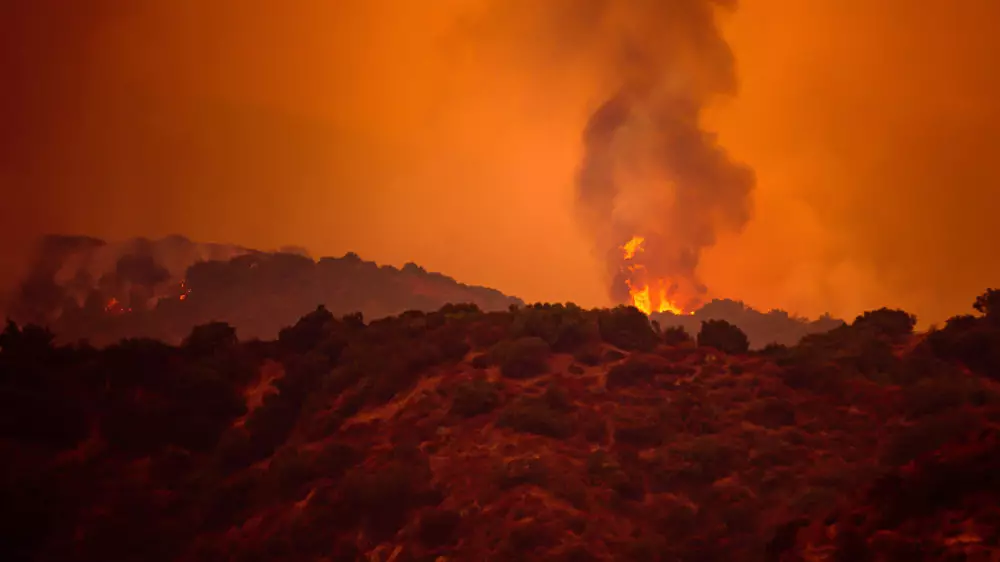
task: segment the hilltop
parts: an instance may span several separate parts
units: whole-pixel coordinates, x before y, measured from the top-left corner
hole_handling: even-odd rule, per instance
[[[21,324],[30,323],[49,327],[63,343],[84,339],[100,346],[126,338],[147,337],[178,344],[194,326],[219,320],[234,326],[243,338],[275,339],[280,329],[292,323],[320,303],[337,316],[360,311],[367,319],[391,316],[410,310],[434,311],[451,302],[473,303],[483,310],[505,310],[512,305],[523,305],[523,301],[486,287],[463,284],[443,274],[428,271],[412,262],[400,268],[364,260],[356,254],[315,259],[302,250],[291,248],[267,252],[231,245],[198,243],[177,235],[155,240],[141,238],[114,243],[86,236],[45,236],[34,259],[9,308],[8,315]]]
[[[814,320],[793,316],[782,310],[771,310],[765,313],[754,309],[742,302],[729,299],[713,299],[688,314],[679,314],[668,312],[653,312],[649,317],[663,328],[680,327],[690,333],[696,333],[700,328],[702,322],[712,320],[723,320],[740,328],[748,337],[752,349],[759,349],[771,344],[790,346],[795,345],[804,337],[811,334],[823,333],[840,327],[845,324],[843,320],[824,315]]]
[[[197,325],[218,321],[233,325],[243,339],[274,339],[280,330],[320,304],[336,316],[359,312],[367,319],[385,318],[409,311],[433,312],[448,303],[471,303],[487,313],[525,304],[522,300],[487,287],[468,285],[410,262],[401,268],[366,261],[356,254],[313,259],[304,250],[289,248],[267,253],[239,246],[198,243],[178,235],[154,240],[139,238],[114,243],[91,237],[51,235],[40,240],[38,252],[8,306],[7,315],[19,323],[47,326],[63,344],[84,339],[95,345],[105,345],[127,338],[146,337],[177,344]],[[655,313],[650,317],[664,328],[680,326],[693,333],[704,320],[725,320],[746,332],[753,349],[771,344],[794,345],[805,335],[824,332],[843,325],[843,321],[826,316],[810,322],[778,310],[762,313],[733,300],[712,300],[690,314]]]
[[[366,323],[358,314],[338,318],[321,306],[281,332],[275,341],[238,341],[234,328],[221,322],[199,326],[178,346],[137,338],[103,348],[54,345],[47,330],[10,324],[0,339],[0,422],[6,531],[0,549],[20,560],[492,560],[899,560],[935,560],[997,552],[1000,397],[1000,297],[992,290],[976,301],[980,315],[956,317],[938,332],[913,334],[914,318],[902,311],[874,310],[831,332],[808,336],[799,345],[749,352],[746,335],[724,321],[704,323],[694,340],[678,329],[658,330],[635,308],[586,311],[573,306],[541,305],[487,313],[471,305],[448,305],[433,313],[411,312]]]

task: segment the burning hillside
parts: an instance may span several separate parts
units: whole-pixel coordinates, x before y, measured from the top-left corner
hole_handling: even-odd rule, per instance
[[[49,236],[43,242],[32,267],[7,311],[11,318],[21,324],[32,323],[50,327],[63,342],[84,339],[102,345],[128,337],[152,337],[176,343],[196,325],[218,319],[233,324],[244,338],[272,338],[279,329],[320,304],[339,315],[361,312],[365,318],[380,318],[412,310],[434,311],[449,302],[470,302],[485,310],[505,310],[512,305],[523,305],[523,301],[489,288],[464,285],[442,274],[429,272],[411,262],[400,269],[364,261],[355,254],[315,260],[302,251],[263,252],[235,246],[196,243],[178,236],[157,240],[137,239],[116,245],[88,237]],[[755,349],[771,343],[794,345],[806,334],[834,329],[842,322],[827,318],[812,322],[775,312],[764,315],[733,301],[713,301],[696,308],[693,300],[682,301],[675,280],[650,274],[644,238],[636,237],[618,249],[620,282],[631,289],[625,300],[660,323],[662,327],[681,326],[694,333],[702,320],[726,320],[744,329]]]
[[[276,337],[278,330],[320,303],[338,314],[361,312],[365,317],[378,318],[412,310],[434,310],[448,302],[472,302],[486,310],[502,310],[521,301],[491,289],[466,285],[410,263],[400,269],[364,261],[356,255],[315,260],[301,251],[264,252],[233,246],[195,243],[178,236],[157,240],[136,239],[116,245],[88,237],[46,236],[29,273],[9,307],[8,313],[15,321],[49,326],[63,341],[85,338],[102,345],[126,337],[153,337],[176,342],[195,325],[213,320],[229,321],[247,337]]]
[[[912,315],[884,308],[791,348],[747,354],[743,334],[727,323],[705,324],[693,338],[652,328],[646,316],[632,308],[588,311],[564,305],[537,305],[491,314],[469,305],[449,305],[433,313],[412,312],[371,322],[318,309],[281,331],[276,341],[239,343],[231,326],[217,322],[196,327],[180,346],[134,339],[103,349],[52,346],[52,335],[39,328],[9,326],[0,336],[0,452],[3,456],[0,548],[10,560],[287,561],[635,561],[715,560],[782,561],[997,560],[1000,493],[1000,355],[1000,292],[990,291],[976,302],[980,315],[955,317],[943,330],[915,336]]]

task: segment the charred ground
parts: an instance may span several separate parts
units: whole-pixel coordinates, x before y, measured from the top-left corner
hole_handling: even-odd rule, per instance
[[[976,301],[977,315],[956,317],[940,330],[914,335],[914,318],[902,311],[876,310],[828,333],[807,336],[799,345],[749,352],[746,335],[726,322],[705,323],[693,339],[678,329],[658,330],[635,308],[586,311],[573,306],[541,305],[487,313],[472,305],[448,305],[433,313],[411,312],[365,324],[360,314],[338,318],[320,307],[270,341],[240,342],[228,323],[201,324],[178,347],[140,338],[103,348],[55,346],[50,331],[10,324],[0,340],[0,383],[5,531],[1,549],[17,560],[531,560],[895,560],[990,559],[997,551],[1000,397],[1000,293],[990,290]]]

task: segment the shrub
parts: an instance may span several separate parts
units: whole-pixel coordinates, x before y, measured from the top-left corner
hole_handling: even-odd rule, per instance
[[[968,377],[961,373],[952,373],[951,375],[923,380],[905,389],[903,406],[907,416],[913,418],[937,414],[966,406],[980,406],[998,402],[998,395],[975,378]]]
[[[634,307],[619,306],[613,309],[601,311],[598,317],[598,326],[600,335],[604,341],[622,349],[649,351],[655,347],[659,339],[646,315]]]
[[[610,453],[599,448],[588,456],[586,467],[589,482],[592,486],[609,488],[617,493],[622,499],[638,501],[645,496],[645,488],[641,478],[632,475],[624,469],[618,460]]]
[[[742,354],[747,352],[749,348],[749,341],[745,333],[736,326],[724,320],[710,320],[702,322],[701,328],[697,336],[697,342],[699,346],[711,347],[728,354]]]
[[[758,353],[759,355],[776,359],[785,358],[789,352],[789,348],[785,345],[777,343],[769,343],[762,348]]]
[[[914,425],[905,427],[889,443],[883,455],[883,462],[893,466],[899,466],[928,455],[947,443],[958,443],[977,435],[984,426],[984,420],[976,412],[965,409],[954,409],[935,415],[921,418]]]
[[[627,355],[615,349],[608,349],[605,353],[602,359],[603,362],[608,363],[619,361],[625,358]]]
[[[737,468],[739,458],[746,458],[746,453],[733,447],[725,442],[722,438],[712,435],[703,435],[696,438],[685,446],[678,446],[676,450],[690,465],[684,476],[693,483],[708,484],[728,475]]]
[[[852,328],[864,330],[871,332],[878,336],[883,336],[895,341],[912,335],[916,320],[914,316],[902,310],[883,308],[877,310],[867,311],[854,320]]]
[[[786,401],[771,397],[757,401],[750,405],[745,415],[745,419],[754,424],[771,429],[775,429],[780,427],[794,425],[796,420],[796,412],[794,407]]]
[[[534,304],[516,312],[510,331],[514,337],[537,337],[543,339],[556,351],[565,352],[571,351],[598,337],[598,330],[592,319],[581,309],[575,305],[549,304]]]
[[[559,439],[567,438],[573,434],[573,419],[567,412],[554,408],[545,397],[523,397],[513,403],[503,410],[498,421],[498,426],[510,428],[518,432],[534,434]]]
[[[606,387],[611,390],[634,386],[647,382],[652,382],[653,378],[658,371],[656,367],[648,362],[634,358],[614,366],[607,372],[606,379]]]
[[[985,316],[988,321],[994,324],[1000,323],[1000,290],[990,288],[986,290],[983,294],[977,297],[972,307]]]
[[[657,420],[640,420],[640,421],[627,424],[622,423],[615,426],[615,442],[642,448],[647,448],[659,446],[663,443],[665,436],[664,426]]]
[[[434,548],[454,542],[456,531],[462,521],[462,517],[457,511],[448,509],[434,509],[424,513],[420,520],[417,536],[426,547]]]
[[[342,511],[360,518],[376,539],[384,540],[396,533],[405,523],[407,514],[414,508],[441,504],[441,495],[430,488],[429,469],[425,458],[411,459],[396,459],[377,470],[359,469],[348,472],[341,484],[343,494],[342,505],[338,506]]]
[[[523,457],[510,460],[498,467],[495,477],[498,485],[502,490],[507,490],[517,486],[524,485],[545,486],[550,480],[550,471],[540,457]]]
[[[197,354],[211,354],[218,350],[235,345],[238,341],[235,328],[224,322],[211,322],[211,323],[195,326],[183,343],[183,347]]]
[[[493,348],[492,352],[494,359],[500,366],[501,374],[506,377],[516,379],[524,379],[533,377],[544,373],[548,367],[547,360],[551,351],[549,345],[543,339],[536,337],[526,337],[515,340],[502,342]]]
[[[644,383],[652,383],[655,376],[660,375],[689,376],[696,371],[693,367],[677,364],[659,355],[647,354],[634,354],[625,361],[610,368],[606,377],[606,386],[609,390],[640,385]]]
[[[671,326],[662,331],[662,337],[665,344],[673,346],[684,344],[693,341],[691,336],[682,326]]]
[[[583,365],[595,366],[601,363],[601,348],[596,345],[592,346],[588,346],[580,349],[573,355],[575,361]]]
[[[497,386],[482,378],[478,378],[468,381],[464,381],[455,388],[453,401],[450,412],[466,418],[488,413],[494,410],[500,404],[500,397]]]
[[[996,378],[1000,375],[1000,330],[992,323],[980,318],[967,315],[954,317],[948,320],[944,328],[940,330],[932,331],[927,337],[926,341],[935,354],[943,359],[962,362],[970,369],[982,374]]]
[[[328,335],[335,323],[335,317],[321,304],[313,311],[302,317],[294,326],[286,327],[279,331],[278,341],[283,346],[292,351],[303,353],[316,348]]]

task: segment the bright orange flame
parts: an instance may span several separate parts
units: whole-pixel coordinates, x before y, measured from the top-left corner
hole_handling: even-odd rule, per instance
[[[668,282],[664,279],[654,280],[658,290],[655,294],[651,292],[650,284],[646,282],[641,282],[638,278],[644,277],[646,269],[643,264],[630,264],[624,269],[632,273],[631,278],[626,280],[633,306],[648,315],[654,312],[670,312],[676,314],[684,314],[683,309],[668,298],[667,291]],[[643,251],[642,245],[645,237],[635,236],[621,247],[624,260],[632,260],[636,254]]]
[[[644,237],[639,236],[635,236],[624,244],[621,249],[623,250],[625,260],[631,260],[637,252],[643,251],[641,246],[644,241]]]
[[[659,290],[655,295],[651,293],[649,284],[635,285],[627,279],[632,305],[636,308],[648,315],[655,311],[662,313],[668,312],[680,315],[684,314],[683,309],[671,301],[667,296],[667,291],[662,280],[659,281]]]

